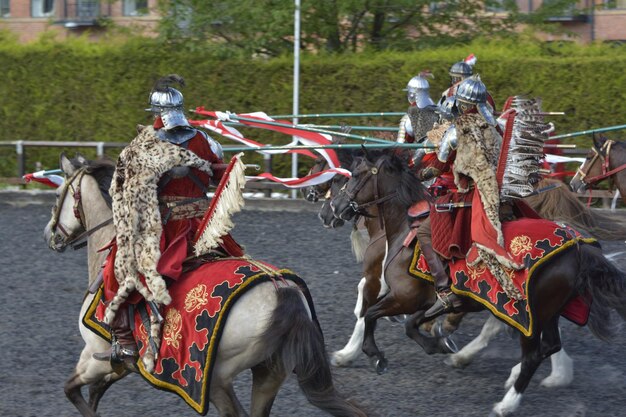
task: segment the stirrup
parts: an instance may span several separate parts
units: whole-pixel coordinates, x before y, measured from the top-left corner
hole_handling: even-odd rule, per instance
[[[454,293],[448,288],[443,289],[436,292],[437,299],[433,306],[425,312],[425,319],[434,316],[446,313],[454,312],[456,308],[460,307],[462,303],[461,299]]]
[[[109,361],[113,365],[120,365],[124,363],[129,360],[136,361],[138,358],[138,352],[136,348],[129,348],[125,347],[114,337],[110,348],[103,352],[98,352],[93,354],[92,357],[97,360],[104,361]]]

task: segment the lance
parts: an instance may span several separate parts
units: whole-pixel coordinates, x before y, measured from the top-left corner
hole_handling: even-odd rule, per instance
[[[387,141],[387,143],[373,144],[338,144],[316,145],[299,145],[295,146],[283,145],[269,145],[261,147],[223,147],[224,152],[254,151],[277,150],[304,150],[327,149],[360,149],[364,148],[369,149],[405,148],[412,149],[435,149],[439,147],[436,145],[416,143],[402,143]],[[546,144],[543,146],[550,148],[575,148],[577,145],[567,144]]]
[[[273,115],[268,117],[275,118],[322,118],[326,117],[330,118],[347,117],[394,117],[403,116],[406,112],[372,112],[370,113],[323,113],[319,114],[285,115]]]
[[[387,143],[390,141],[387,140],[352,134],[308,127],[307,128],[301,127],[298,125],[282,123],[252,118],[243,117],[233,113],[226,113],[230,121],[240,121],[254,123],[263,125],[280,127],[284,128],[295,129],[314,132],[355,139],[377,143]],[[208,112],[197,109],[193,112],[200,114],[206,115]],[[255,127],[247,125],[242,123],[244,126]],[[297,132],[291,135],[297,135]]]
[[[626,124],[618,125],[595,129],[580,131],[567,134],[557,135],[550,137],[550,139],[560,139],[587,135],[595,133],[599,133],[603,132],[619,130],[626,129]]]
[[[327,149],[360,149],[364,148],[369,149],[404,148],[414,149],[429,148],[436,148],[436,145],[432,145],[399,143],[386,141],[388,142],[385,144],[337,144],[319,145],[285,146],[277,146],[249,147],[223,147],[224,152],[254,151],[277,150],[304,150]]]

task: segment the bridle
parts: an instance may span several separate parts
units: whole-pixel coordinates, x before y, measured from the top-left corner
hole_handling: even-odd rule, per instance
[[[308,191],[305,196],[305,200],[312,202],[317,202],[323,194],[327,194],[330,188],[329,186],[326,191],[320,191],[320,186],[324,184],[317,184],[319,185],[314,185],[307,187]],[[326,163],[326,160],[320,157],[316,162],[314,166],[310,169],[307,175],[310,175],[319,172],[323,171],[325,165],[321,165],[321,167],[315,171],[313,170],[323,162]]]
[[[57,244],[59,249],[63,249],[70,245],[75,250],[83,247],[87,244],[86,240],[82,241],[96,231],[112,223],[113,219],[111,218],[88,230],[84,221],[85,217],[81,201],[82,197],[81,192],[81,184],[86,171],[86,167],[82,167],[77,170],[67,179],[61,194],[57,199],[57,203],[53,206],[50,227],[55,244]],[[66,198],[69,192],[74,200],[73,209],[74,216],[78,221],[81,227],[80,232],[69,232],[67,227],[60,222],[60,215]]]
[[[379,221],[381,230],[384,230],[384,210],[383,206],[385,202],[397,197],[398,192],[396,191],[381,197],[379,190],[379,174],[383,161],[385,160],[379,159],[374,166],[370,168],[368,172],[362,177],[358,181],[351,191],[347,189],[348,182],[346,183],[340,192],[345,193],[349,200],[349,208],[353,210],[356,214],[367,216],[366,209],[374,205],[377,205],[379,214]],[[374,199],[368,202],[361,204],[359,204],[354,200],[357,195],[369,181],[373,176],[374,180]]]
[[[576,174],[582,182],[588,185],[592,185],[604,179],[609,178],[614,174],[623,170],[626,169],[626,164],[623,164],[609,171],[610,159],[610,152],[615,141],[611,140],[606,140],[599,152],[595,147],[591,148],[594,153],[593,157],[590,159],[588,165],[586,160],[577,170]],[[601,163],[602,174],[588,178],[588,174],[591,169],[599,159]]]

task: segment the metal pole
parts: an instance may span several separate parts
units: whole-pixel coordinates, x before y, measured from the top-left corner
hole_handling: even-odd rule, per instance
[[[299,78],[300,56],[300,14],[301,0],[295,0],[294,21],[294,61],[293,84],[293,106],[292,111],[294,115],[297,115],[299,111]],[[298,178],[298,156],[295,152],[292,156],[292,178]],[[293,189],[291,193],[291,198],[293,199],[297,198],[297,190]],[[294,126],[298,124],[298,118],[294,116],[293,121]]]
[[[16,145],[17,163],[18,177],[22,178],[25,174],[25,156],[24,145],[22,140],[17,140]]]
[[[96,144],[96,148],[97,156],[99,157],[103,157],[104,155],[104,147],[105,143],[103,142],[98,142],[97,146]]]

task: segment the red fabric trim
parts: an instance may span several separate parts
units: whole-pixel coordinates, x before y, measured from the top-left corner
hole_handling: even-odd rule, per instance
[[[504,171],[506,167],[507,156],[509,151],[511,136],[512,136],[513,124],[514,119],[517,114],[516,111],[511,111],[506,117],[506,128],[504,133],[503,138],[496,175],[497,182],[499,187],[501,187],[504,174]]]

